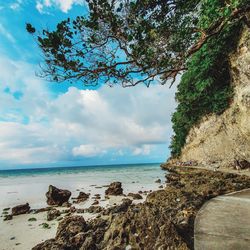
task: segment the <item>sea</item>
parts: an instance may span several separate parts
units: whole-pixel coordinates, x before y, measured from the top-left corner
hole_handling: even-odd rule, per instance
[[[112,182],[117,181],[121,182],[125,194],[131,192],[135,193],[141,191],[150,191],[158,189],[160,185],[165,183],[165,171],[161,170],[160,164],[126,164],[121,165],[93,166],[71,167],[64,167],[42,168],[7,170],[0,170],[0,208],[9,207],[28,202],[32,208],[37,208],[46,206],[46,199],[45,194],[50,184],[62,189],[69,189],[72,193],[72,197],[77,195],[80,191],[92,194],[93,195],[97,193],[104,195],[105,187]],[[154,182],[159,179],[161,180],[161,184]]]

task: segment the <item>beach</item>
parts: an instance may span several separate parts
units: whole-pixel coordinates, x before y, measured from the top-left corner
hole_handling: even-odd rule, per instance
[[[144,201],[146,196],[145,190],[149,193],[160,188],[160,186],[165,184],[165,176],[166,172],[161,170],[158,164],[145,164],[141,165],[127,165],[105,166],[81,167],[69,168],[28,170],[0,171],[0,191],[1,199],[0,208],[2,212],[4,208],[11,208],[17,205],[22,204],[29,203],[31,209],[37,209],[47,207],[45,194],[48,190],[48,185],[53,185],[61,189],[66,189],[72,192],[71,198],[77,196],[80,191],[91,194],[87,201],[72,205],[77,208],[81,208],[85,209],[91,206],[93,203],[95,195],[100,194],[99,206],[107,208],[120,203],[126,196],[112,196],[108,199],[105,199],[105,191],[110,183],[117,181],[121,182],[124,194],[141,192],[143,199],[139,200],[133,200],[133,203],[139,203]],[[47,239],[55,237],[56,231],[58,224],[58,220],[47,221],[47,212],[41,212],[36,214],[32,213],[14,216],[12,220],[3,221],[3,216],[0,221],[0,230],[1,250],[20,249],[30,249],[37,244]],[[82,216],[87,220],[96,217],[97,213],[83,213]],[[42,223],[47,223],[50,228],[44,228]],[[37,221],[27,221],[34,217]]]

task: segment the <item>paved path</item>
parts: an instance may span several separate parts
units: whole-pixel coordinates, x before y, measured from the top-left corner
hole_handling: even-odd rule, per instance
[[[217,197],[204,204],[195,219],[195,250],[246,250],[250,249],[250,189],[245,190]]]

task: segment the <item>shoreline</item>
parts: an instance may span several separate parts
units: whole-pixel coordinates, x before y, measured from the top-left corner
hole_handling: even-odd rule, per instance
[[[245,189],[250,187],[250,178],[246,176],[230,173],[185,167],[177,167],[169,166],[165,168],[168,172],[167,177],[167,184],[164,189],[152,192],[147,197],[145,202],[140,204],[127,206],[125,210],[115,213],[110,212],[108,218],[103,217],[88,221],[79,222],[79,217],[72,216],[65,221],[60,222],[56,237],[39,244],[32,249],[36,250],[49,249],[53,247],[75,249],[161,249],[179,249],[183,250],[194,249],[194,220],[199,210],[205,202],[217,196]],[[72,234],[71,229],[65,226],[69,224],[75,225],[76,221],[78,221],[79,230]],[[79,238],[81,234],[85,237]],[[98,233],[98,238],[94,237]]]
[[[161,189],[155,190],[144,195],[142,200],[134,200],[132,204],[125,201],[129,196],[112,196],[106,201],[108,205],[102,209],[97,213],[92,213],[84,212],[83,214],[74,212],[65,217],[61,221],[53,220],[47,224],[52,228],[48,229],[41,229],[40,222],[46,220],[46,216],[47,212],[39,213],[35,226],[28,226],[27,218],[33,214],[23,215],[18,215],[20,227],[24,223],[28,227],[27,231],[34,230],[34,235],[43,232],[43,237],[37,238],[36,242],[26,238],[29,244],[23,244],[2,249],[0,250],[19,249],[28,249],[32,247],[36,250],[52,249],[53,247],[60,249],[68,248],[69,249],[103,249],[154,249],[171,247],[184,250],[193,249],[194,242],[194,220],[199,210],[205,202],[217,196],[250,188],[250,178],[242,173],[235,173],[216,171],[199,167],[176,167],[164,164],[160,165],[166,170],[166,185]],[[77,230],[72,235],[72,229],[70,225],[75,228],[77,222]],[[18,237],[10,241],[14,244]],[[85,203],[86,209],[91,203]],[[76,204],[72,204],[77,208],[82,208]],[[92,202],[93,194],[88,201]],[[14,223],[16,218],[14,220],[7,223]],[[98,234],[98,239],[93,236]],[[102,189],[96,189],[98,193]],[[95,188],[95,183],[91,186]],[[22,231],[22,227],[17,230]],[[157,183],[158,187],[162,184]],[[83,238],[79,235],[85,235]],[[25,239],[25,235],[21,235]]]
[[[57,175],[47,180],[47,176],[23,176],[18,179],[17,184],[13,176],[13,187],[8,186],[8,179],[5,177],[5,182],[1,182],[1,190],[5,203],[1,202],[1,213],[4,208],[11,207],[28,202],[30,203],[31,209],[36,209],[49,206],[46,203],[45,191],[47,192],[49,183],[55,184],[58,188],[66,188],[72,192],[71,198],[77,196],[82,191],[90,194],[89,199],[84,202],[77,204],[72,204],[78,211],[91,207],[95,200],[95,195],[100,194],[99,204],[93,207],[102,207],[107,209],[122,203],[122,199],[129,198],[136,204],[140,203],[145,201],[146,197],[145,191],[155,190],[163,184],[155,183],[158,178],[164,180],[164,171],[159,171],[159,165],[155,175],[147,177],[152,171],[146,167],[143,175],[142,171],[134,175],[134,177],[125,179],[127,175],[123,175],[124,170],[120,169],[120,174],[108,176],[111,174],[102,174],[103,180],[98,177],[94,181],[95,173],[90,173],[86,176],[82,173]],[[0,250],[9,250],[13,249],[24,250],[30,249],[39,243],[48,239],[55,237],[59,221],[55,219],[51,221],[47,221],[47,211],[36,214],[32,213],[13,216],[12,220],[3,221],[3,213],[0,222],[0,236],[1,242]],[[124,179],[122,182],[125,196],[129,193],[137,193],[140,191],[143,199],[139,200],[132,199],[132,197],[124,196],[111,196],[106,200],[104,192],[109,184],[114,180],[120,180]],[[82,213],[74,212],[70,214],[83,216],[86,221],[98,217],[100,213],[86,212]],[[60,207],[53,207],[57,210],[66,210],[70,208]],[[43,223],[47,223],[50,228],[43,228]],[[27,221],[31,218],[36,218],[36,221]],[[141,175],[138,180],[137,175]],[[7,212],[11,214],[11,209]],[[71,187],[71,181],[74,184]]]

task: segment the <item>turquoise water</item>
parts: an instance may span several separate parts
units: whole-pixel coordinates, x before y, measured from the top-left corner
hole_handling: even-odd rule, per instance
[[[161,170],[160,164],[134,164],[132,165],[120,165],[98,166],[48,168],[16,170],[0,170],[0,208],[4,207],[17,205],[21,203],[29,202],[32,207],[41,207],[46,205],[45,193],[47,192],[49,185],[53,185],[59,188],[71,190],[73,198],[75,196],[79,193],[79,190],[90,193],[93,195],[97,193],[104,195],[105,187],[103,187],[115,181],[121,181],[125,194],[132,192],[155,190],[159,188],[159,184],[154,182],[158,179],[161,179],[164,184],[166,171]]]
[[[138,169],[139,170],[148,171],[155,170],[158,172],[160,163],[156,163],[154,164],[130,164],[110,165],[106,165],[88,166],[66,167],[61,167],[41,168],[19,169],[4,170],[0,170],[0,177],[5,177],[24,176],[45,175],[50,175],[67,174],[71,174],[86,173],[90,171],[93,172],[112,172],[116,170],[117,171],[123,171],[126,169],[130,171]]]

